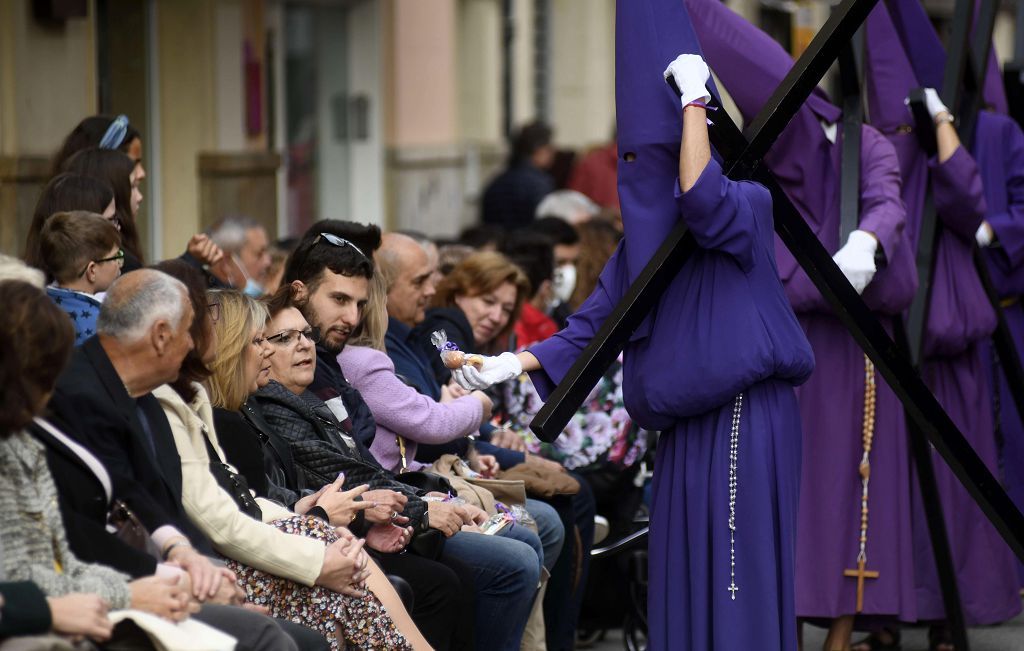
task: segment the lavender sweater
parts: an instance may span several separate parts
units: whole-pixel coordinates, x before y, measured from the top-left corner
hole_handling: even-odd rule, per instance
[[[389,471],[398,472],[401,468],[401,459],[396,434],[405,438],[408,470],[421,470],[425,465],[414,461],[418,442],[437,444],[451,441],[471,434],[479,429],[483,415],[482,404],[475,397],[467,396],[442,404],[408,386],[396,375],[394,364],[386,353],[362,346],[346,346],[337,359],[347,379],[360,393],[373,414],[377,427],[370,451],[382,466]]]

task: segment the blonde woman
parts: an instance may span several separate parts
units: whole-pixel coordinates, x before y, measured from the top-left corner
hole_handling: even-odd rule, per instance
[[[217,357],[218,334],[214,320],[224,317],[219,308],[211,308],[200,278],[190,269],[183,269],[176,275],[187,286],[195,317],[189,333],[197,344],[185,359],[179,380],[154,391],[169,421],[182,466],[182,502],[190,519],[228,560],[250,602],[267,607],[273,616],[297,621],[327,637],[333,649],[429,649],[385,576],[362,550],[363,541],[321,519],[298,515],[269,500],[255,498],[239,486],[233,467],[226,465],[216,437],[208,393],[200,381],[210,376],[209,366]],[[265,360],[270,356],[263,333],[264,320],[253,321],[243,340],[252,360]],[[250,382],[255,383],[261,364],[246,365],[256,371]]]

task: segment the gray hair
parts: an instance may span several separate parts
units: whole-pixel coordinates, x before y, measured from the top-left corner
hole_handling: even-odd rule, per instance
[[[538,204],[535,215],[538,219],[544,217],[551,216],[558,217],[572,224],[577,224],[587,220],[599,213],[600,207],[585,195],[577,191],[571,190],[557,190],[545,196],[543,200]]]
[[[43,289],[45,285],[45,274],[38,269],[29,266],[21,260],[17,258],[0,253],[0,281],[16,280],[28,283],[38,288]]]
[[[210,227],[207,232],[211,240],[227,254],[238,254],[245,245],[248,230],[255,228],[263,228],[262,224],[250,217],[241,215],[234,215],[224,217]]]
[[[162,272],[152,269],[140,269],[120,277],[109,288],[101,308],[97,323],[97,332],[125,343],[135,342],[144,337],[158,320],[165,320],[179,330],[184,316],[184,307],[189,298],[186,286],[180,281]]]

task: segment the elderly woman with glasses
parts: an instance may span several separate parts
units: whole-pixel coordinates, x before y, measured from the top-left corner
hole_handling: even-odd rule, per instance
[[[257,491],[302,513],[319,513],[334,524],[343,525],[366,540],[366,547],[385,572],[408,583],[415,596],[411,616],[425,637],[435,649],[465,648],[471,644],[474,632],[461,621],[463,612],[472,608],[472,578],[461,579],[469,570],[458,565],[451,567],[419,555],[399,553],[410,543],[411,530],[395,522],[391,505],[372,501],[366,482],[343,492],[344,473],[329,485],[302,482],[287,440],[263,418],[258,404],[249,399],[251,394],[269,382],[272,358],[288,356],[294,348],[307,349],[320,338],[315,328],[277,330],[265,338],[261,347],[251,345],[252,333],[267,320],[267,310],[264,305],[236,292],[215,291],[209,293],[210,301],[221,305],[222,318],[216,323],[219,338],[226,342],[212,366],[210,384],[216,428],[230,459],[248,465],[246,476]]]
[[[386,577],[362,550],[363,542],[346,529],[310,515],[298,515],[274,502],[254,497],[232,467],[226,463],[219,446],[207,390],[202,384],[211,374],[209,367],[217,357],[218,337],[200,273],[179,260],[162,265],[186,284],[195,318],[189,332],[196,346],[185,359],[178,381],[153,390],[168,419],[182,465],[182,504],[193,523],[214,543],[215,548],[227,558],[228,568],[235,572],[248,601],[268,608],[273,616],[296,621],[324,635],[334,649],[349,648],[429,649]],[[242,341],[246,347],[260,352],[250,356],[264,361],[270,353],[263,335],[263,322],[258,318]],[[215,309],[222,322],[228,313],[224,297]],[[265,366],[257,362],[246,367],[259,373]]]

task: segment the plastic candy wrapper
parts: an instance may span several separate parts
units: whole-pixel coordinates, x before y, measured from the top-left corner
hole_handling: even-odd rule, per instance
[[[482,367],[484,361],[482,356],[474,354],[468,354],[459,350],[456,344],[448,340],[445,330],[441,329],[432,333],[430,338],[432,343],[437,349],[446,368],[451,369],[456,369],[460,368],[466,364],[474,365],[478,368]]]
[[[536,522],[524,507],[520,505],[514,505],[510,507],[501,502],[496,501],[495,506],[497,513],[489,518],[482,528],[485,534],[492,534],[501,530],[506,526],[519,524],[536,526]]]
[[[481,527],[482,533],[486,535],[493,535],[499,532],[508,526],[512,525],[514,522],[513,518],[505,513],[500,512],[491,516]]]

